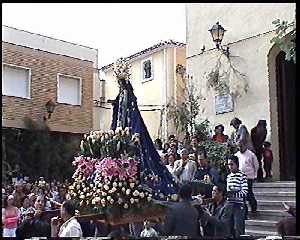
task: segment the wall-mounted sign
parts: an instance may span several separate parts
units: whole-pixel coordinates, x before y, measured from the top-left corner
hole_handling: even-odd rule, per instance
[[[227,95],[221,95],[215,96],[215,111],[217,115],[220,114],[230,112],[234,111],[233,110],[233,103],[232,96],[229,94],[225,94]]]

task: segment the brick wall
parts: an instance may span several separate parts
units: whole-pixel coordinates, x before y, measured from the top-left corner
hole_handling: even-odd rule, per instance
[[[8,43],[2,42],[2,62],[5,63],[26,67],[31,69],[31,99],[25,99],[16,97],[2,96],[2,126],[11,127],[24,127],[23,120],[24,116],[29,116],[35,120],[41,120],[46,112],[45,107],[46,102],[51,98],[55,103],[57,98],[57,74],[59,73],[83,78],[82,79],[82,89],[81,106],[75,106],[57,103],[55,110],[48,122],[49,126],[53,131],[57,131],[79,133],[84,133],[92,129],[93,109],[93,63],[69,57],[33,49]]]

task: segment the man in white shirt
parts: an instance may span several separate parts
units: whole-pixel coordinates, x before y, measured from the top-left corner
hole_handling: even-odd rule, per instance
[[[188,150],[184,148],[181,152],[181,159],[176,161],[175,160],[173,173],[179,181],[180,184],[183,184],[190,183],[194,177],[195,173],[197,169],[197,166],[194,160],[189,160],[189,154]]]
[[[239,151],[235,154],[238,158],[239,160],[239,170],[241,170],[247,176],[248,190],[247,199],[249,202],[251,207],[251,211],[252,213],[256,213],[257,209],[257,202],[256,200],[252,189],[254,180],[257,178],[257,171],[259,167],[259,164],[256,155],[251,151],[247,148],[247,144],[243,141],[241,141],[238,146],[239,147]],[[246,216],[248,211],[246,209]]]
[[[69,200],[65,201],[64,201],[61,207],[61,216],[62,222],[59,221],[59,218],[55,217],[51,219],[51,237],[81,237],[83,236],[81,227],[79,223],[75,217],[75,206],[73,202]]]

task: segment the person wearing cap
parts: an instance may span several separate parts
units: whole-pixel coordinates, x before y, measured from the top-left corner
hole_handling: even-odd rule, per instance
[[[188,150],[184,148],[181,152],[181,159],[174,162],[174,170],[173,172],[180,184],[190,183],[193,179],[197,168],[195,161],[189,159],[189,154]]]
[[[235,145],[238,146],[241,141],[245,142],[247,144],[247,148],[252,151],[253,151],[253,147],[249,132],[248,131],[245,125],[243,125],[241,120],[237,118],[235,118],[231,120],[230,125],[231,126],[236,130],[234,136],[234,140],[233,140]]]
[[[14,206],[14,197],[13,195],[9,195],[4,201],[4,208],[2,209],[2,213],[3,233],[3,237],[16,237],[16,231],[19,219],[20,219],[20,212],[16,206]]]

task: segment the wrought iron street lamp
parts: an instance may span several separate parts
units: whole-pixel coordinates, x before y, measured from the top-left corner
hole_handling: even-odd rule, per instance
[[[226,48],[226,50],[222,48],[221,42],[222,42],[224,34],[226,30],[217,22],[215,25],[213,25],[211,29],[207,31],[210,31],[213,41],[216,43],[216,48],[222,50],[224,54],[228,57],[229,57],[229,47]]]

